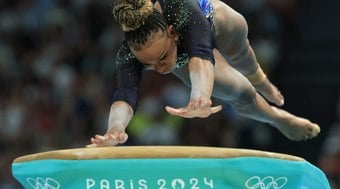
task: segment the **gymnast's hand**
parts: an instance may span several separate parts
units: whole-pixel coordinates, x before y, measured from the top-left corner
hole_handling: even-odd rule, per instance
[[[212,102],[210,99],[202,98],[204,97],[199,97],[196,99],[191,99],[187,107],[178,108],[174,108],[169,106],[166,106],[165,108],[167,112],[173,115],[182,117],[187,118],[192,118],[196,117],[205,118],[211,115],[211,114],[219,112],[221,109],[222,111],[222,106],[220,105],[212,107],[211,108]]]
[[[126,142],[128,138],[128,136],[124,131],[119,133],[113,131],[109,131],[104,135],[95,135],[95,137],[92,137],[91,140],[91,144],[86,146],[87,147],[101,147],[110,146],[114,146],[118,144],[121,144]]]
[[[133,116],[133,110],[131,106],[127,103],[123,101],[115,101],[111,106],[110,110],[108,123],[108,127],[107,131],[105,135],[94,135],[96,136],[91,138],[91,142],[92,144],[86,146],[89,147],[94,147],[113,146],[119,144],[125,143],[127,141],[128,137],[128,136],[125,131],[128,124],[132,118]]]

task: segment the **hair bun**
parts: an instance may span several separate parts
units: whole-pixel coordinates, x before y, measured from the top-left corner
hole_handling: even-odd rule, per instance
[[[114,0],[113,8],[113,12],[112,12],[115,19],[119,22],[122,27],[123,31],[130,31],[138,29],[141,25],[143,25],[148,16],[152,14],[153,9],[153,5],[151,1],[152,0]]]

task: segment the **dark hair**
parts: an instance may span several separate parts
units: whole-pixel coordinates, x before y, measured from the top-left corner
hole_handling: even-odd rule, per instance
[[[115,18],[120,24],[124,32],[125,39],[129,46],[143,45],[148,39],[151,35],[160,31],[166,32],[168,24],[162,14],[156,9],[154,9],[151,0],[115,0],[113,7],[113,14]]]

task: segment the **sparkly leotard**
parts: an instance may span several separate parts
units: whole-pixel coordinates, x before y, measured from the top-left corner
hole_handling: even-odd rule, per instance
[[[212,63],[214,63],[214,59],[212,50],[215,46],[213,19],[213,10],[212,6],[208,0],[158,0],[161,6],[164,15],[169,25],[173,25],[176,31],[179,35],[179,41],[176,66],[180,67],[188,63],[190,57],[197,57],[208,60]],[[137,97],[142,74],[145,68],[136,58],[132,53],[126,43],[127,42],[123,42],[121,47],[116,56],[114,61],[116,78],[116,86],[112,101],[119,101],[119,100],[127,102],[136,111],[138,97]],[[153,0],[154,4],[157,0]]]

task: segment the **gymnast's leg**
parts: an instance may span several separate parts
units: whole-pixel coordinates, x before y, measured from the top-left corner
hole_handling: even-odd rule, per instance
[[[247,38],[248,32],[248,27],[246,21],[243,16],[238,13],[230,7],[221,1],[217,0],[212,0],[213,5],[215,10],[215,18],[214,22],[216,31],[217,46],[220,51],[228,61],[228,63],[241,73],[247,77],[248,79],[256,89],[259,92],[269,101],[274,103],[280,106],[284,104],[284,99],[280,92],[269,80],[261,68],[257,61],[253,50],[251,47]]]
[[[216,61],[215,66],[215,80],[213,94],[214,97],[221,99],[230,103],[233,107],[240,115],[270,124],[276,128],[289,139],[297,141],[309,139],[315,137],[321,131],[318,125],[304,118],[298,117],[278,108],[269,105],[256,91],[249,81],[241,74],[228,64],[221,54],[214,48],[214,56]],[[190,86],[190,79],[188,75],[187,65],[185,67],[175,70],[173,73],[183,81],[186,85]]]
[[[275,127],[287,137],[292,140],[300,141],[315,137],[320,131],[320,129],[318,125],[304,118],[298,117],[289,113],[288,112],[270,105],[258,94],[250,84],[248,80],[231,67],[217,50],[214,50],[214,56],[216,60],[215,71],[215,78],[214,95],[222,99],[228,100],[240,115],[270,124]],[[228,88],[228,90],[224,89]]]

